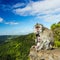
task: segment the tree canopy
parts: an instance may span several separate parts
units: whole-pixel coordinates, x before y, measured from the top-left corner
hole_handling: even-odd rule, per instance
[[[51,26],[51,30],[52,30],[54,34],[54,38],[56,47],[60,47],[60,22],[56,23]]]

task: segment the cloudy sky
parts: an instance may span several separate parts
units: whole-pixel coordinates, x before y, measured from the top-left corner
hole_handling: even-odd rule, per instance
[[[49,28],[50,28],[51,24],[56,23],[60,21],[60,0],[0,0],[0,35],[16,35],[29,33],[33,31],[34,30],[34,26],[36,23],[40,23]]]

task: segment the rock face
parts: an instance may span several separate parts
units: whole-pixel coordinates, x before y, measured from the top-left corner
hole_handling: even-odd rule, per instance
[[[35,48],[31,47],[29,56],[30,58],[30,60],[60,60],[60,49],[47,50],[41,50],[37,52]]]

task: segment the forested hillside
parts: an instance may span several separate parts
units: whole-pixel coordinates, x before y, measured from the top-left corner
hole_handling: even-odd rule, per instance
[[[6,41],[7,39],[8,41],[8,38],[12,37],[9,35],[3,35],[1,36],[0,37],[0,43],[2,43]]]
[[[0,44],[13,38],[15,38],[19,35],[1,35],[0,38]]]
[[[23,35],[16,38],[14,38],[8,41],[3,44],[0,45],[0,60],[28,60],[28,56],[30,48],[34,43],[34,34],[30,34],[28,35]]]

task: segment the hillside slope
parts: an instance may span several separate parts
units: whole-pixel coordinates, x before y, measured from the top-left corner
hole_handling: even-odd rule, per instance
[[[33,36],[35,35],[31,34],[27,34],[29,35],[24,35],[23,37],[23,35],[16,38],[14,38],[8,41],[3,44],[0,45],[0,60],[28,60],[28,57],[29,51],[32,45],[34,45],[34,41]]]
[[[6,41],[7,41],[18,36],[19,35],[0,35],[0,44],[5,42]]]

